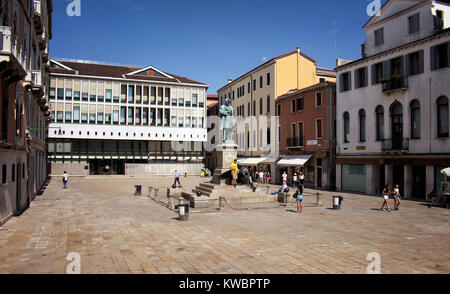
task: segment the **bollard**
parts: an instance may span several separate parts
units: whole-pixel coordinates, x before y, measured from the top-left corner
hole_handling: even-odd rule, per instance
[[[142,188],[142,186],[140,185],[135,185],[135,194],[133,195],[137,196],[141,196]]]
[[[189,203],[185,203],[187,202],[183,199],[180,199],[179,201],[179,205],[178,205],[175,207],[178,211],[178,216],[179,214],[178,220],[183,221],[187,221],[189,218]]]
[[[341,208],[342,203],[343,201],[343,197],[339,196],[333,196],[333,209],[336,210],[340,210]]]

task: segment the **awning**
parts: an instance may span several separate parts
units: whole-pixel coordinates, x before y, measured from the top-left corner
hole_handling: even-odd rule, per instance
[[[267,158],[255,157],[257,158],[247,158],[238,160],[238,164],[245,166],[256,166],[261,163],[265,162],[269,159]]]
[[[277,163],[280,166],[303,167],[309,160],[312,156],[310,155],[295,155],[291,156],[286,156]]]
[[[442,170],[441,169],[441,173],[447,176],[448,177],[450,177],[450,167]]]

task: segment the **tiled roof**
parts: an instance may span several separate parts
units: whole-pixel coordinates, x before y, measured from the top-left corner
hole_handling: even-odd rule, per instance
[[[296,95],[305,93],[310,91],[315,90],[326,87],[335,86],[336,84],[337,83],[326,81],[301,89],[297,90],[294,90],[285,94],[281,96],[276,99],[277,101],[292,97]]]
[[[124,78],[143,80],[164,82],[183,83],[203,85],[207,84],[184,77],[168,73],[164,73],[172,77],[162,76],[127,75],[133,72],[145,69],[143,68],[112,65],[110,65],[83,62],[61,61],[57,61],[57,62],[73,70],[73,71],[61,68],[54,64],[50,67],[50,73],[70,74],[85,75],[83,76],[103,77],[118,78],[122,79]]]

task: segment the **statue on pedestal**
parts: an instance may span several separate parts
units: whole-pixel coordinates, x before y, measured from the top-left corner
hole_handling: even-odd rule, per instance
[[[228,98],[226,98],[224,102],[226,103],[220,107],[219,111],[221,119],[221,123],[220,130],[223,131],[223,143],[235,144],[235,142],[233,136],[234,132],[236,132],[236,124],[234,116],[234,110],[232,106],[230,105],[232,101]]]

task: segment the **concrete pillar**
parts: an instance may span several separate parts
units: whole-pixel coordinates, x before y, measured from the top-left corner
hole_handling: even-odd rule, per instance
[[[425,173],[426,179],[426,194],[430,193],[433,189],[435,184],[434,173],[434,166],[426,166],[426,175]]]
[[[342,186],[341,173],[342,169],[341,164],[336,164],[336,191],[342,191]]]
[[[272,180],[271,183],[274,184],[278,184],[278,180],[277,179],[279,178],[277,165],[275,161],[274,163],[271,163],[270,168],[270,172]]]
[[[367,164],[366,167],[366,194],[375,194],[375,190],[376,184],[374,181],[374,166],[370,164]]]
[[[413,176],[413,172],[412,165],[405,165],[404,168],[404,195],[401,196],[406,199],[411,199],[412,197],[412,192]]]
[[[391,187],[392,190],[393,180],[393,165],[385,165],[385,184],[389,184]]]

